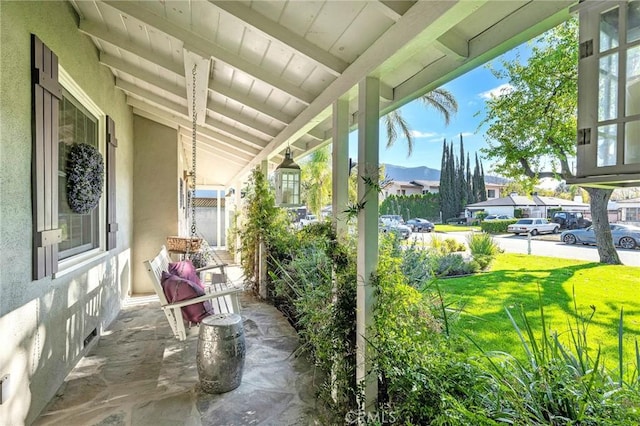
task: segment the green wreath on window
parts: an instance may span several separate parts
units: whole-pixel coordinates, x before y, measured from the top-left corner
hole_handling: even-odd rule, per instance
[[[86,214],[96,207],[102,194],[104,171],[104,165],[103,158],[99,151],[94,147],[85,143],[77,143],[70,146],[66,168],[67,178],[67,201],[72,211],[79,214]]]

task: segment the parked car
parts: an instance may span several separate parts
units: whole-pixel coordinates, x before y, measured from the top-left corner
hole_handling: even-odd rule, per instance
[[[315,215],[307,215],[300,219],[300,225],[303,227],[308,225],[312,223],[317,223],[318,221],[317,216]]]
[[[559,233],[560,224],[550,222],[546,219],[538,218],[527,218],[525,219],[520,219],[515,223],[508,226],[507,231],[516,235],[523,233],[529,233],[534,236],[543,233]]]
[[[512,216],[506,215],[487,215],[489,216],[485,217],[484,221],[501,220],[505,220],[514,219]]]
[[[583,212],[558,211],[554,213],[552,218],[552,222],[560,224],[561,229],[569,229],[586,228],[591,226],[592,222],[584,216]]]
[[[419,218],[414,218],[407,221],[405,224],[411,228],[412,232],[432,232],[435,227],[433,223],[425,219]]]
[[[390,232],[398,234],[401,238],[406,239],[410,238],[411,232],[411,228],[405,225],[399,224],[400,223],[394,224],[386,225],[381,221],[379,225],[379,232],[384,233]]]
[[[379,219],[382,224],[387,225],[391,225],[404,224],[404,220],[402,216],[400,215],[381,215]]]
[[[630,225],[616,224],[610,224],[610,227],[614,244],[626,249],[633,249],[640,246],[640,227]],[[587,244],[596,244],[595,230],[592,226],[585,229],[577,229],[564,231],[559,238],[566,244],[574,244],[578,243]]]

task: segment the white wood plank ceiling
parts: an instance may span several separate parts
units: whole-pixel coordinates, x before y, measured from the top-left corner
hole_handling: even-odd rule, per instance
[[[331,140],[331,104],[341,96],[348,96],[352,117],[357,117],[357,83],[368,75],[376,75],[381,81],[381,114],[395,109],[561,22],[569,16],[568,8],[577,1],[447,0],[443,1],[321,0],[255,1],[179,0],[115,1],[71,0],[79,16],[79,31],[92,38],[99,51],[100,62],[112,70],[118,88],[125,92],[134,113],[179,130],[185,159],[190,159],[192,123],[192,73],[194,63],[198,64],[196,88],[198,185],[232,186],[264,159],[279,162],[284,149],[290,145],[297,159]]]

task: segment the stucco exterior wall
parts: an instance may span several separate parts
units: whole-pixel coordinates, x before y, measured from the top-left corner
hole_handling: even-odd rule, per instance
[[[142,262],[154,257],[166,241],[167,236],[179,235],[178,225],[179,221],[179,177],[182,173],[179,161],[177,130],[138,116],[134,116],[135,153],[134,172],[134,249],[132,258],[133,266],[132,290],[134,294],[154,293],[153,285]]]
[[[133,117],[122,92],[115,89],[113,76],[109,70],[98,63],[98,53],[90,39],[77,31],[78,17],[68,3],[59,1],[27,2],[1,1],[0,6],[0,255],[2,262],[0,273],[0,375],[10,374],[9,398],[0,406],[0,423],[10,425],[31,424],[55,393],[70,370],[98,339],[85,346],[84,340],[95,328],[99,334],[118,314],[122,300],[129,290],[131,269],[130,252],[132,224]],[[66,274],[32,281],[31,147],[32,143],[31,116],[31,68],[30,33],[35,34],[58,55],[60,64],[103,112],[114,119],[119,143],[117,151],[117,218],[119,226],[117,248]]]

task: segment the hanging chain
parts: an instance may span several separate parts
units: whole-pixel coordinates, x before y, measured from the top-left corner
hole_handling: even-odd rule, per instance
[[[191,239],[195,238],[196,234],[196,211],[195,207],[196,177],[196,127],[197,123],[196,100],[196,78],[197,64],[194,64],[192,72],[192,77],[193,81],[192,88],[192,168],[191,191]]]

